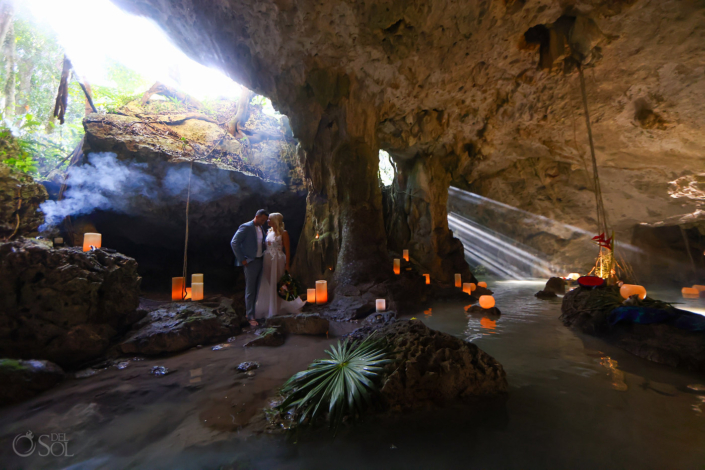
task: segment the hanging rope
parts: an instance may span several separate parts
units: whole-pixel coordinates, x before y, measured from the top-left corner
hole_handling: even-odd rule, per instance
[[[186,214],[186,218],[184,255],[183,264],[183,277],[184,281],[182,285],[182,301],[186,296],[186,290],[187,262],[187,256],[189,233],[189,216],[190,198],[191,178],[193,171],[193,160],[191,160],[189,172],[189,177],[187,189]]]
[[[601,189],[595,152],[588,106],[587,96],[583,70],[581,66],[578,67],[580,81],[582,98],[590,150],[591,154],[593,170],[593,178],[595,194],[597,216],[598,234],[602,233],[607,234],[607,221]]]

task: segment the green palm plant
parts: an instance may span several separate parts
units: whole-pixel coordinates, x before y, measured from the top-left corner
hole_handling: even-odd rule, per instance
[[[312,421],[327,409],[331,427],[336,429],[345,416],[358,416],[372,403],[373,395],[377,390],[375,381],[381,374],[384,365],[390,363],[386,346],[381,339],[371,335],[359,344],[348,340],[341,344],[340,341],[326,352],[330,358],[317,360],[310,365],[308,369],[292,376],[284,385],[281,391],[285,399],[277,408],[281,412],[293,411],[293,415],[303,425],[307,418]]]

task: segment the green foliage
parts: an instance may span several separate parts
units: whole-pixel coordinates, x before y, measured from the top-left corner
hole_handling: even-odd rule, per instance
[[[64,51],[53,34],[17,18],[14,25],[17,60],[15,66],[15,106],[0,110],[0,116],[3,126],[12,130],[13,139],[22,150],[3,154],[0,141],[0,159],[20,170],[38,177],[47,176],[53,169],[64,169],[68,164],[67,157],[80,141],[84,133],[82,123],[85,111],[85,96],[75,77],[69,84],[69,96],[64,125],[56,124],[52,117],[61,73]],[[109,86],[93,86],[93,101],[100,112],[113,112],[138,97],[147,89],[149,84],[145,78],[118,63],[109,63],[107,71]],[[0,84],[8,81],[7,66],[8,57],[3,57],[3,63],[0,69]]]
[[[391,362],[382,340],[371,335],[362,342],[357,344],[347,340],[343,344],[339,342],[326,352],[331,359],[316,360],[306,371],[298,372],[283,385],[282,393],[285,398],[277,409],[283,413],[292,410],[299,423],[312,422],[324,412],[328,412],[331,427],[335,429],[339,426],[345,416],[358,417],[373,402],[373,394],[378,390],[375,382],[381,375],[384,365]]]

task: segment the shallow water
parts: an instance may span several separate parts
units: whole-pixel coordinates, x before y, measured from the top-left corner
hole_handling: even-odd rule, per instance
[[[652,363],[564,327],[559,319],[561,299],[542,301],[532,296],[544,283],[495,282],[491,284],[502,316],[466,315],[462,303],[444,301],[414,315],[430,327],[471,340],[503,364],[511,387],[506,398],[388,418],[377,417],[341,430],[335,440],[325,428],[293,438],[266,435],[245,437],[227,425],[229,417],[220,426],[203,422],[225,414],[229,407],[211,397],[198,400],[199,394],[229,395],[237,384],[224,380],[214,390],[180,394],[176,380],[171,393],[166,387],[164,399],[108,419],[109,411],[93,410],[106,416],[104,423],[97,422],[92,429],[93,440],[72,460],[37,461],[27,468],[113,468],[352,469],[460,469],[479,468],[522,469],[705,469],[705,395],[688,390],[687,385],[705,383],[703,376]],[[305,363],[330,342],[293,337],[285,345],[290,354],[306,356],[291,362]],[[190,363],[183,370],[199,366],[203,361],[232,354],[233,363],[244,353],[234,350],[214,352],[198,350],[170,360]],[[262,386],[260,404],[287,372],[272,364],[260,374],[273,384]],[[17,422],[43,419],[42,411],[13,410]],[[266,363],[266,349],[246,354]],[[219,363],[204,366],[218,378]],[[675,293],[661,293],[664,300],[678,300]],[[701,308],[698,300],[683,306]],[[120,447],[114,441],[124,439]]]

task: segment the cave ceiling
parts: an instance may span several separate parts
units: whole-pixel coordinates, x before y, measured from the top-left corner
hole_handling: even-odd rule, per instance
[[[615,0],[376,1],[210,0],[112,0],[126,10],[154,19],[184,51],[206,65],[218,67],[242,84],[271,98],[277,109],[291,117],[292,127],[304,148],[311,146],[322,112],[343,99],[372,113],[376,143],[400,161],[418,158],[441,158],[454,184],[508,204],[586,228],[594,226],[594,195],[591,189],[588,146],[576,64],[583,65],[603,192],[609,219],[619,232],[640,223],[675,223],[683,216],[695,217],[704,195],[697,176],[704,173],[705,125],[705,3],[693,1]]]

